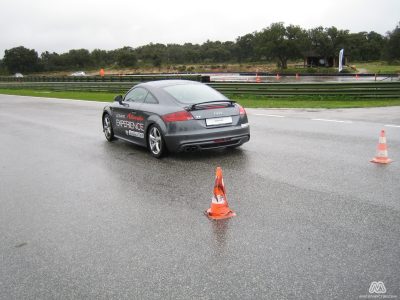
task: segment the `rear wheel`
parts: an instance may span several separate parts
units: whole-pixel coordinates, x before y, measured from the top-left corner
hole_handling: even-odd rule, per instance
[[[154,157],[159,158],[166,154],[167,151],[162,133],[161,132],[161,131],[157,125],[153,125],[149,128],[147,139],[148,137],[148,147],[151,153]]]
[[[113,130],[112,126],[111,117],[110,118],[109,114],[105,114],[103,118],[103,131],[107,140],[110,141],[114,140],[115,139]]]

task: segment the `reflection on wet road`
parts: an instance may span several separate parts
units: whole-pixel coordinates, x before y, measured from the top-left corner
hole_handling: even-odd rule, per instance
[[[122,141],[106,142],[101,127],[102,103],[0,95],[0,299],[193,299],[354,299],[366,294],[372,281],[382,281],[390,294],[400,296],[400,246],[400,126],[400,111],[398,107],[341,110],[278,110],[248,109],[252,139],[239,149],[193,153],[173,154],[161,160],[154,159],[147,150]],[[222,221],[209,220],[203,213],[210,206],[216,166],[222,166],[229,206],[237,213],[236,217]],[[380,130],[387,124],[386,130],[390,157],[395,161],[391,165],[381,166],[368,162],[374,156]]]

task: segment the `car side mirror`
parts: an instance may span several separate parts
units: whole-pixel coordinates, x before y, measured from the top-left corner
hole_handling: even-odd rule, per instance
[[[114,100],[114,101],[119,103],[120,105],[124,104],[122,103],[123,99],[122,95],[119,95],[115,97]]]

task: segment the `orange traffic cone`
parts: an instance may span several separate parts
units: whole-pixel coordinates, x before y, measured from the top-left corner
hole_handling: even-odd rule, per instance
[[[216,170],[216,175],[212,201],[211,203],[211,207],[205,212],[207,216],[211,219],[223,219],[232,217],[237,215],[229,208],[226,197],[224,183],[223,179],[222,170],[219,166]]]
[[[280,76],[279,73],[277,73],[276,78],[278,80],[280,80]]]
[[[376,157],[371,160],[371,162],[383,164],[387,164],[391,162],[392,162],[392,160],[388,158],[388,154],[386,141],[385,132],[384,130],[381,130],[381,133],[379,139],[379,143],[377,147],[377,153]]]
[[[258,72],[256,75],[256,83],[260,83],[261,81],[261,79],[259,75],[258,76]]]
[[[104,69],[102,68],[101,68],[99,73],[101,77],[104,77],[105,73]]]

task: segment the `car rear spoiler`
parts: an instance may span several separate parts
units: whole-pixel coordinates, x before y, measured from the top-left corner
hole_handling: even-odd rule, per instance
[[[200,103],[193,104],[185,108],[190,111],[197,109],[196,108],[196,106],[205,104],[220,103],[229,103],[230,106],[233,106],[236,102],[232,100],[214,100],[214,101],[198,102]]]

